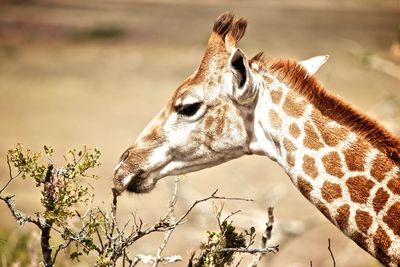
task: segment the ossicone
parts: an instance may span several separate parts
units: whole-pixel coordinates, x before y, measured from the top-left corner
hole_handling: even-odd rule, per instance
[[[219,35],[224,39],[226,35],[231,29],[233,23],[234,17],[234,15],[233,14],[229,12],[226,12],[224,13],[218,17],[214,24],[213,28],[213,32]]]
[[[214,24],[213,29],[213,34],[217,36],[220,41],[224,42],[227,51],[231,51],[236,45],[239,40],[244,36],[247,26],[247,20],[244,18],[240,18],[235,21],[234,15],[229,12],[225,12],[217,18]],[[212,37],[210,41],[215,41]]]

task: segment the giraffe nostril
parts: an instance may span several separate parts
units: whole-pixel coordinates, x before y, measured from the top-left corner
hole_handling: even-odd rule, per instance
[[[122,162],[126,160],[129,156],[130,153],[129,150],[126,150],[122,155],[120,158],[121,163]]]

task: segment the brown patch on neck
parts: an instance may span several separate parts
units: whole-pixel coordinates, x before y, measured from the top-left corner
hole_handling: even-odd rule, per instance
[[[378,189],[373,200],[373,207],[376,213],[378,213],[383,209],[387,202],[390,197],[390,195],[386,192],[384,188],[382,188],[382,187]]]
[[[336,223],[341,230],[343,231],[347,229],[349,223],[350,211],[350,207],[348,204],[344,204],[337,209],[337,214],[335,218],[336,222]]]
[[[303,164],[302,166],[305,173],[312,178],[314,178],[315,179],[318,175],[318,170],[316,166],[315,159],[307,155],[306,154],[303,158]]]
[[[369,214],[368,212],[361,210],[357,210],[356,212],[355,219],[358,229],[362,232],[366,234],[368,233],[368,229],[369,229],[372,223],[372,218]]]
[[[303,142],[305,147],[316,150],[322,149],[320,148],[324,147],[324,146],[319,139],[319,138],[316,132],[313,128],[311,124],[308,122],[307,121],[304,125],[305,137]]]
[[[325,169],[327,173],[333,176],[340,178],[344,176],[341,165],[341,161],[338,153],[336,152],[330,152],[330,153],[323,156],[322,161]]]
[[[383,221],[390,227],[395,235],[400,236],[400,220],[399,222],[400,214],[400,202],[395,202],[389,209],[387,212],[387,214],[383,217]]]
[[[370,191],[374,186],[374,182],[370,180],[364,176],[356,176],[349,178],[346,182],[346,184],[352,201],[358,203],[367,203],[368,197],[369,199]]]
[[[392,242],[392,241],[388,235],[385,231],[380,225],[374,235],[373,240],[375,247],[375,255],[378,260],[382,263],[386,265],[389,265],[390,261],[391,261],[389,256],[388,255],[388,250]]]
[[[291,125],[290,123],[289,130],[290,135],[292,135],[295,139],[299,137],[301,133],[300,130],[300,129],[297,125],[296,123],[292,123]]]
[[[311,198],[311,192],[313,189],[312,185],[307,181],[303,178],[302,177],[298,177],[297,181],[297,185],[300,191],[306,198],[310,200]]]
[[[366,143],[359,139],[357,139],[357,141],[353,143],[352,143],[350,147],[344,151],[345,160],[349,171],[364,171],[365,159],[366,156],[368,151],[370,150],[370,146]]]
[[[284,81],[289,86],[298,93],[305,97],[311,103],[325,116],[347,127],[361,136],[393,160],[400,161],[400,138],[391,133],[376,121],[341,99],[328,92],[314,77],[309,75],[305,69],[293,59],[285,60],[281,58],[276,60],[263,61],[259,62],[268,70],[280,80]]]
[[[341,198],[342,196],[342,190],[339,184],[328,182],[330,181],[325,181],[322,187],[321,192],[322,197],[329,203],[338,198]]]
[[[271,109],[269,112],[269,120],[271,124],[274,129],[279,130],[281,127],[281,123],[282,123],[280,118],[278,114],[273,110]]]

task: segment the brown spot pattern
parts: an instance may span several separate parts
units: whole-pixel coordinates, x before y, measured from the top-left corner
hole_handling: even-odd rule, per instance
[[[313,120],[324,141],[328,146],[335,147],[350,133],[342,126],[334,127],[329,127],[326,125],[330,122],[324,117],[323,117],[319,110],[315,109],[314,108],[312,114]]]
[[[345,138],[344,137],[349,133],[342,128],[324,128],[322,129],[323,130],[319,129],[322,137],[325,143],[329,146],[334,147],[338,145],[340,141],[341,141]]]
[[[355,219],[357,226],[361,232],[366,233],[367,233],[372,223],[372,218],[368,213],[368,212],[360,210],[357,210],[356,212]]]
[[[337,214],[335,218],[337,224],[339,228],[343,231],[343,230],[347,229],[349,222],[350,211],[350,207],[348,204],[344,204],[337,209]]]
[[[280,101],[283,93],[282,90],[283,89],[277,89],[279,90],[275,90],[271,92],[271,98],[273,103],[275,104],[279,104]]]
[[[388,255],[387,254],[389,248],[392,242],[390,238],[387,234],[382,228],[383,227],[379,226],[373,237],[373,241],[375,246],[375,255],[378,260],[380,260],[383,264],[387,265],[390,263],[390,259]]]
[[[289,116],[296,118],[301,117],[304,113],[306,106],[306,102],[303,100],[299,102],[295,101],[294,99],[294,95],[289,93],[285,100],[283,106],[283,111]]]
[[[214,120],[215,119],[211,116],[207,116],[205,119],[205,123],[204,126],[205,124],[205,129],[209,129],[211,126]]]
[[[400,176],[398,176],[396,177],[391,179],[387,184],[388,188],[394,193],[398,195],[400,195]]]
[[[356,176],[348,179],[346,182],[347,187],[350,194],[351,200],[358,203],[366,203],[370,194],[370,191],[374,185],[373,181],[369,180],[364,176]]]
[[[367,144],[359,139],[356,140],[349,148],[344,151],[345,160],[348,168],[351,171],[362,171],[364,170],[365,158],[370,148]]]
[[[283,144],[285,149],[289,155],[290,154],[293,153],[296,149],[295,145],[288,139],[286,138],[284,138]]]
[[[340,185],[336,184],[337,183],[332,183],[328,181],[325,181],[322,187],[321,192],[322,197],[328,202],[332,202],[335,199],[342,197],[342,191]]]
[[[296,125],[298,124],[292,123],[289,127],[289,131],[290,135],[294,137],[294,138],[298,138],[300,134],[300,130],[298,126]]]
[[[340,178],[344,176],[344,174],[341,168],[341,162],[339,156],[337,152],[331,152],[323,156],[322,161],[325,169],[327,173],[333,176]]]
[[[315,163],[315,159],[307,155],[306,154],[303,158],[303,165],[302,165],[304,172],[308,175],[313,178],[316,178],[318,175],[318,171]]]
[[[295,157],[291,154],[287,154],[286,160],[289,166],[293,167],[295,164]]]
[[[294,90],[299,94],[303,96],[315,107],[322,112],[322,115],[336,121],[340,124],[346,126],[354,132],[363,137],[374,146],[392,159],[396,160],[400,160],[400,138],[391,133],[378,123],[357,109],[353,108],[352,106],[341,99],[328,92],[314,77],[310,77],[305,69],[295,60],[278,59],[276,60],[266,60],[264,65],[274,75],[288,84],[290,88]]]
[[[387,212],[387,214],[383,217],[383,221],[390,227],[397,236],[400,236],[400,202],[395,202],[389,209]]]
[[[301,193],[308,199],[310,199],[310,194],[313,189],[312,185],[307,181],[303,178],[302,177],[298,177],[297,182],[298,187]]]
[[[271,124],[274,129],[280,129],[281,125],[281,120],[279,116],[274,110],[270,110],[269,113],[269,120]]]
[[[310,123],[308,121],[304,126],[305,133],[304,142],[304,146],[311,149],[317,150],[323,147],[323,145],[319,139],[318,135],[317,134]]]
[[[215,131],[217,135],[221,135],[225,127],[225,121],[226,117],[225,115],[226,111],[226,106],[224,106],[220,111],[219,109],[218,115],[215,120],[216,120],[216,131]]]
[[[389,194],[382,188],[379,188],[377,191],[373,200],[373,207],[375,212],[378,213],[383,209],[389,198]]]
[[[293,167],[295,164],[295,158],[293,154],[293,153],[296,149],[295,145],[288,139],[286,137],[283,142],[284,149],[288,152],[287,153],[286,160],[289,165],[289,166]]]
[[[385,155],[381,153],[380,152],[374,161],[371,170],[371,175],[378,181],[382,181],[385,177],[386,173],[390,171],[393,167],[394,165],[393,161],[385,156]]]

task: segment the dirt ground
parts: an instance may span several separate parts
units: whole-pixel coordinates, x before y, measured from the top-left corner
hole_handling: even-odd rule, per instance
[[[250,57],[261,50],[271,57],[291,57],[302,59],[318,55],[329,54],[331,59],[316,76],[329,89],[395,129],[399,117],[400,84],[399,80],[366,66],[364,60],[370,53],[389,60],[389,46],[396,40],[396,28],[400,21],[399,1],[367,0],[337,1],[331,0],[293,1],[183,1],[171,0],[138,1],[118,0],[98,1],[57,1],[28,1],[0,4],[0,177],[7,177],[5,156],[7,150],[19,142],[32,149],[38,150],[45,144],[52,145],[59,154],[72,147],[97,146],[102,152],[102,166],[97,170],[102,179],[93,183],[98,198],[109,204],[113,168],[122,151],[133,141],[147,123],[165,104],[175,88],[197,67],[214,20],[220,13],[229,10],[249,19],[248,32],[239,45]],[[273,241],[280,244],[281,251],[275,255],[268,255],[261,266],[288,267],[319,266],[332,266],[327,244],[330,237],[338,266],[380,266],[377,262],[339,231],[297,191],[283,171],[273,162],[264,157],[247,156],[213,168],[187,175],[180,187],[179,209],[183,211],[196,199],[207,196],[217,188],[223,196],[237,196],[255,199],[254,203],[226,203],[225,211],[244,210],[233,219],[237,225],[247,227],[253,224],[261,235],[265,223],[267,206],[274,205],[277,223]],[[185,261],[171,266],[184,266],[190,254],[206,236],[204,231],[218,227],[212,215],[212,202],[197,208],[187,223],[174,234],[165,255],[181,254]],[[161,180],[154,191],[146,195],[126,195],[120,199],[121,217],[128,218],[130,212],[136,212],[147,222],[155,221],[166,211],[173,184],[173,177]],[[16,203],[29,213],[39,208],[39,193],[33,184],[17,183],[9,189],[16,196]],[[162,238],[145,240],[131,249],[133,253],[154,254]],[[3,215],[0,224],[3,229],[16,229],[16,224],[2,202],[0,211]],[[93,29],[107,29],[102,33]]]

